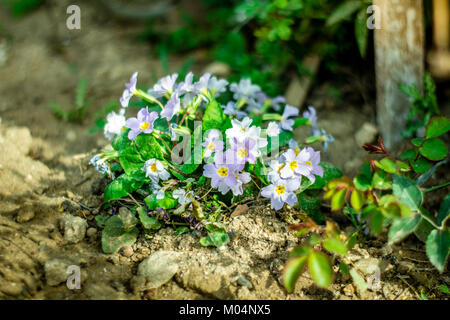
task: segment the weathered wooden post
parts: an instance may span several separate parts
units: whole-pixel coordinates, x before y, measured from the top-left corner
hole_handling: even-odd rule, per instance
[[[404,127],[410,106],[407,98],[398,88],[398,83],[411,84],[416,84],[421,91],[423,87],[424,65],[424,28],[423,5],[422,0],[374,0],[375,9],[380,11],[379,29],[375,29],[375,52],[377,99],[377,117],[378,125],[386,147],[391,150],[402,140],[401,131]]]

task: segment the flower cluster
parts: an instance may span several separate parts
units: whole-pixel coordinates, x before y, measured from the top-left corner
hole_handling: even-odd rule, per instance
[[[286,203],[292,206],[297,202],[297,198],[294,192],[300,189],[303,176],[309,179],[312,184],[315,180],[315,175],[323,177],[323,168],[319,165],[320,161],[320,151],[315,152],[311,147],[304,148],[300,151],[296,145],[293,149],[289,149],[285,152],[276,160],[272,160],[270,164],[271,170],[268,175],[268,180],[272,183],[260,191],[262,196],[271,199],[271,208],[278,210]]]
[[[243,195],[244,185],[252,181],[270,185],[262,186],[261,195],[270,199],[272,208],[279,210],[286,203],[292,206],[298,201],[296,193],[300,192],[302,177],[308,178],[313,183],[316,175],[323,176],[323,170],[320,164],[320,153],[309,147],[301,149],[296,141],[292,139],[287,143],[285,137],[293,137],[293,131],[298,125],[299,109],[286,104],[283,97],[269,98],[259,87],[246,78],[231,84],[208,73],[204,74],[195,82],[193,72],[188,73],[182,82],[176,73],[161,78],[153,87],[145,91],[137,88],[137,71],[126,85],[120,100],[122,108],[118,113],[114,112],[108,114],[104,132],[107,139],[129,139],[121,144],[115,143],[116,153],[112,152],[108,159],[95,158],[90,162],[103,172],[111,172],[108,162],[118,158],[118,163],[126,176],[137,181],[143,181],[141,177],[135,170],[139,169],[149,189],[159,201],[172,196],[181,206],[190,205],[194,198],[193,192],[182,188],[173,188],[178,184],[185,184],[185,174],[191,175],[200,174],[204,179],[209,177],[211,187],[224,195],[231,191],[234,196]],[[176,167],[169,158],[180,138],[192,134],[193,120],[202,120],[204,126],[208,128],[201,142],[201,161],[186,168],[182,166]],[[317,136],[326,134],[318,129],[316,112],[312,106],[303,114],[306,124],[310,126],[312,135]],[[147,105],[139,110],[136,117],[125,118],[132,96],[141,98]],[[276,151],[276,159],[268,157],[267,147],[282,147],[281,155]],[[221,102],[220,98],[229,89],[234,100]],[[144,148],[141,141],[150,141],[145,137],[153,137],[145,153],[141,153],[139,148]],[[127,153],[131,146],[138,149],[133,155]],[[267,178],[262,176],[265,168],[270,168]],[[328,135],[328,139],[321,139],[323,143],[332,141],[332,137]],[[143,154],[152,154],[149,158],[141,158]],[[130,145],[129,149],[119,149],[125,145]]]

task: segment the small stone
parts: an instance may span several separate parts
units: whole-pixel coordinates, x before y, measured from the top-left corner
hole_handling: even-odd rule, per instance
[[[177,261],[178,259],[179,253],[172,251],[167,251],[161,250],[152,254],[147,258],[140,263],[138,267],[137,276],[144,276],[147,281],[146,289],[153,289],[157,288],[166,283],[173,277],[178,270],[178,265]]]
[[[231,215],[230,217],[231,219],[237,216],[244,214],[248,212],[249,208],[246,204],[242,205],[238,205],[234,211]]]
[[[378,133],[378,129],[372,124],[368,122],[365,122],[360,129],[356,132],[355,137],[356,143],[360,146],[364,145],[364,144],[373,142],[375,139]]]
[[[253,288],[253,284],[243,275],[239,275],[237,282],[240,285],[248,288],[251,289]]]
[[[359,270],[365,274],[368,275],[374,274],[379,267],[379,262],[377,259],[373,258],[369,258],[365,259],[362,259],[354,263],[354,266]]]
[[[72,130],[68,130],[70,131],[67,131],[66,135],[66,139],[70,142],[74,142],[77,138],[76,132]]]
[[[32,207],[27,205],[21,208],[20,208],[16,218],[16,221],[19,223],[24,223],[29,221],[33,219],[35,215],[35,213]]]
[[[134,251],[132,247],[128,245],[129,246],[124,246],[121,250],[121,254],[126,257],[131,257],[133,255]]]
[[[353,296],[355,294],[355,290],[352,284],[349,284],[343,288],[343,291],[346,296]]]
[[[87,222],[83,218],[70,215],[67,215],[61,219],[61,228],[64,234],[64,239],[69,243],[77,243],[83,240],[85,236],[87,227]]]
[[[47,261],[44,266],[45,275],[46,281],[49,286],[56,286],[63,282],[67,282],[67,279],[70,275],[66,273],[67,269],[71,264],[67,260],[57,259],[52,259],[54,260]]]
[[[90,238],[92,238],[96,236],[97,234],[97,229],[92,227],[91,227],[87,229],[86,235]]]

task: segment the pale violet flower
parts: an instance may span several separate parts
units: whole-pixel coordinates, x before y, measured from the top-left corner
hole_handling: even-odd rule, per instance
[[[205,142],[201,145],[206,148],[204,155],[205,159],[206,158],[210,157],[213,152],[222,151],[224,148],[224,142],[222,141],[222,137],[220,131],[216,129],[213,129],[209,130],[208,136],[205,140]]]
[[[279,135],[281,131],[280,132],[279,125],[275,122],[270,122],[266,131],[268,136],[272,137],[277,136]]]
[[[247,111],[252,112],[256,112],[261,109],[263,105],[267,100],[267,96],[262,91],[260,92],[256,92],[253,97],[250,97],[247,99],[246,100],[248,104]]]
[[[248,79],[241,79],[239,83],[232,83],[230,86],[230,91],[233,92],[233,98],[237,101],[241,99],[248,101],[255,98],[255,95],[259,92],[261,92],[261,88],[257,85],[252,84],[250,79],[246,78]]]
[[[223,183],[219,184],[218,190],[223,194],[227,194],[229,190],[231,190],[234,196],[241,195],[243,194],[243,185],[251,181],[251,178],[250,173],[246,172],[234,172],[237,182],[233,187],[229,187],[229,185],[225,183]]]
[[[314,149],[310,147],[306,147],[308,148],[302,150],[299,155],[299,156],[304,163],[310,168],[310,173],[304,176],[310,180],[312,184],[313,183],[315,182],[315,175],[317,175],[321,177],[323,177],[323,169],[320,165],[320,151],[314,151]],[[302,152],[304,152],[303,154],[302,156]]]
[[[186,192],[184,189],[180,188],[173,191],[173,198],[177,199],[179,204],[181,205],[185,205],[192,202],[194,199],[194,195],[193,191]]]
[[[158,183],[160,179],[164,181],[169,179],[170,178],[170,174],[164,167],[162,163],[158,160],[154,159],[151,159],[146,161],[143,168],[142,169],[145,173],[146,177],[150,178],[152,182],[157,183]]]
[[[279,111],[281,109],[281,105],[285,103],[286,101],[286,99],[282,96],[278,96],[270,100],[272,108],[277,111]]]
[[[220,93],[225,92],[227,87],[228,83],[229,82],[224,79],[218,79],[215,77],[211,77],[211,78],[209,81],[208,88],[216,97],[220,95]]]
[[[209,88],[209,83],[211,76],[211,74],[209,73],[204,73],[200,78],[194,85],[195,89],[195,92],[198,94],[204,94]]]
[[[288,105],[287,104],[282,115],[282,119],[280,123],[280,128],[284,130],[291,131],[293,130],[294,120],[289,118],[293,117],[298,116],[299,112],[298,108]]]
[[[124,109],[122,109],[120,113],[112,112],[108,114],[106,118],[107,122],[104,127],[104,134],[107,139],[111,140],[116,136],[121,134],[123,128],[126,124],[126,119],[124,115]]]
[[[225,105],[224,109],[224,113],[227,115],[232,116],[236,116],[236,118],[241,119],[242,119],[247,116],[247,113],[243,111],[237,110],[235,102],[231,101],[230,101]]]
[[[100,155],[94,155],[96,156],[92,157],[89,163],[89,164],[94,166],[97,171],[103,174],[108,173],[106,174],[111,174],[110,169],[106,161],[101,158]]]
[[[257,142],[255,139],[247,138],[242,141],[240,141],[235,138],[230,139],[231,148],[227,152],[227,160],[231,158],[234,163],[240,164],[244,164],[247,162],[252,164],[256,163],[256,160],[259,155],[259,152],[257,148]]]
[[[292,139],[288,141],[288,145],[289,149],[295,150],[294,151],[297,156],[300,152],[300,148],[298,142],[293,139]]]
[[[279,180],[266,187],[262,188],[261,193],[263,197],[271,199],[271,209],[279,210],[284,206],[284,202],[291,206],[292,206],[298,201],[297,197],[293,191],[298,190],[298,185],[292,180],[287,180],[279,179]]]
[[[280,160],[271,160],[270,165],[271,170],[268,174],[267,179],[268,177],[268,181],[273,183],[281,179],[281,169],[283,169],[285,165],[284,163],[279,161]]]
[[[229,164],[223,163],[225,164],[205,164],[203,168],[204,168],[203,175],[208,178],[211,178],[211,187],[218,188],[221,184],[221,190],[222,194],[226,194],[230,188],[231,189],[236,188],[238,181],[234,173],[237,168],[236,164]]]
[[[227,129],[225,132],[228,139],[231,139],[236,138],[240,141],[242,141],[246,139],[249,135],[250,131],[250,126],[252,122],[251,118],[246,117],[241,121],[234,119],[231,120],[232,124],[232,128]]]
[[[135,72],[130,79],[130,82],[125,84],[126,89],[124,90],[122,95],[120,99],[120,102],[123,108],[124,108],[128,107],[130,99],[134,94],[136,90],[136,86],[138,74],[138,72]]]
[[[161,189],[160,189],[156,191],[156,198],[157,200],[161,200],[165,198],[165,191]]]
[[[156,98],[162,97],[166,94],[171,95],[174,91],[176,88],[176,82],[178,75],[179,74],[175,73],[174,74],[166,76],[160,79],[152,88],[148,90],[148,93]]]
[[[308,162],[310,157],[306,149],[303,149],[297,156],[294,150],[290,149],[282,154],[282,158],[285,165],[280,171],[280,175],[282,179],[291,178],[296,176],[305,175],[305,176],[310,175],[311,167]]]
[[[164,110],[161,111],[160,116],[163,118],[167,118],[168,122],[169,121],[173,118],[173,116],[179,113],[181,105],[180,104],[180,100],[178,96],[178,94],[174,93],[166,104]]]
[[[153,112],[149,113],[148,111],[148,107],[141,109],[138,113],[137,118],[132,117],[132,118],[127,119],[126,123],[126,127],[131,129],[128,134],[128,139],[133,140],[141,133],[151,133],[153,130],[153,126],[154,122],[158,117],[157,112]]]
[[[323,138],[323,142],[322,142],[325,154],[328,150],[328,147],[329,143],[333,143],[335,141],[333,136],[332,135],[327,133],[323,128],[320,132]]]
[[[312,106],[308,106],[308,110],[303,112],[303,117],[308,118],[310,123],[311,123],[311,136],[318,136],[320,135],[320,131],[317,124],[317,114],[315,108]]]
[[[195,88],[195,86],[193,83],[193,78],[194,76],[192,72],[189,72],[186,76],[184,81],[180,83],[179,84],[176,90],[179,95],[184,95],[182,94],[194,92]]]

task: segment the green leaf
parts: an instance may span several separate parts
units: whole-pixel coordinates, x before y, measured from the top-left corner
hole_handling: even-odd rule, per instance
[[[369,223],[371,232],[375,235],[379,235],[381,232],[383,225],[384,217],[380,210],[373,210],[372,214],[370,216]]]
[[[438,161],[443,159],[447,156],[448,152],[448,150],[444,142],[439,139],[432,139],[430,140],[426,140],[423,144],[419,149],[419,152],[425,157],[430,160],[434,161]]]
[[[393,175],[393,194],[401,200],[413,210],[418,211],[423,201],[423,195],[420,189],[415,182],[403,176]]]
[[[411,161],[411,165],[414,171],[421,174],[427,172],[431,167],[431,163],[426,159],[422,157],[421,157],[415,161]]]
[[[304,211],[318,223],[323,223],[324,221],[324,217],[322,216],[320,208],[321,208],[321,202],[320,198],[316,196],[312,196],[305,193],[299,193],[298,197],[300,204],[301,209]]]
[[[126,175],[127,174],[122,174],[113,181],[106,187],[104,197],[104,202],[114,199],[119,199],[124,197],[130,194],[144,185],[144,181],[139,181],[133,178]]]
[[[388,233],[389,244],[393,244],[402,240],[410,234],[414,232],[421,222],[422,218],[420,214],[416,214],[414,217],[406,218],[394,219]]]
[[[294,129],[300,126],[306,125],[308,123],[309,119],[305,117],[300,117],[302,118],[296,118],[294,121],[293,129],[294,127]]]
[[[322,161],[318,164],[323,168],[323,177],[317,176],[315,182],[307,188],[312,189],[321,189],[325,187],[326,185],[330,180],[342,177],[342,172],[335,166],[327,162]],[[302,181],[304,180],[308,180],[306,179],[302,179]]]
[[[278,136],[272,137],[269,136],[267,139],[268,143],[265,151],[266,154],[270,154],[274,151],[279,151],[279,148],[288,145],[288,143],[292,138],[293,140],[294,134],[290,131],[282,131]]]
[[[174,236],[178,236],[182,234],[187,233],[189,232],[189,228],[185,226],[180,227],[176,228],[175,233],[174,231]]]
[[[403,160],[410,160],[415,159],[417,155],[417,151],[415,149],[411,149],[406,151],[399,157]]]
[[[411,140],[411,142],[414,146],[419,147],[422,145],[425,139],[423,138],[415,138]]]
[[[103,228],[105,224],[109,217],[98,215],[96,215],[95,218],[97,225],[99,228]]]
[[[367,289],[367,285],[363,277],[353,268],[350,270],[350,274],[354,282],[358,288],[360,292],[365,292]]]
[[[431,232],[436,229],[425,219],[422,219],[418,226],[414,232],[417,238],[423,242],[427,242],[426,241]],[[428,211],[421,207],[422,215],[426,215],[429,219],[433,220],[434,219]]]
[[[449,131],[450,129],[450,118],[446,116],[436,116],[431,119],[427,127],[426,132],[426,139],[435,138]]]
[[[166,192],[164,198],[162,199],[156,199],[156,194],[152,194],[146,197],[144,200],[150,210],[155,210],[156,208],[171,209],[172,209],[177,205],[178,201],[177,199],[174,199],[170,193]]]
[[[308,255],[313,250],[310,246],[306,245],[299,245],[295,247],[294,247],[290,253],[289,254],[289,258],[301,256]]]
[[[211,129],[216,129],[221,130],[226,119],[226,117],[221,106],[220,105],[216,100],[212,100],[207,106],[202,120],[203,132],[206,132]]]
[[[267,175],[268,173],[266,168],[260,158],[258,158],[256,163],[254,167],[254,173],[257,177],[261,179],[261,180],[264,184],[268,184]]]
[[[426,252],[432,264],[442,273],[444,272],[446,261],[449,253],[450,245],[450,233],[448,229],[443,230],[439,230],[435,229],[430,234],[426,242]]]
[[[102,248],[105,253],[114,253],[122,247],[128,245],[132,245],[136,240],[139,233],[139,230],[135,227],[128,232],[125,231],[120,216],[114,215],[107,220],[105,226],[104,230],[102,232]]]
[[[331,209],[334,211],[341,209],[342,209],[345,203],[345,198],[347,189],[345,187],[334,194],[331,199]]]
[[[440,285],[440,286],[439,288],[442,293],[450,294],[450,289],[445,285]]]
[[[200,240],[201,245],[206,246],[214,246],[218,248],[222,247],[229,243],[230,239],[227,233],[224,228],[219,227],[213,224],[209,224],[205,226],[208,231],[209,231],[209,235],[205,237],[202,237]]]
[[[375,172],[372,179],[372,187],[381,190],[388,190],[392,188],[392,182],[388,180],[386,173],[383,171],[379,170]]]
[[[364,7],[363,9],[359,11],[355,20],[355,34],[357,42],[361,57],[365,57],[366,55],[368,39],[368,29],[366,23],[367,19],[366,8]]]
[[[344,255],[347,253],[347,249],[346,245],[339,240],[335,238],[328,238],[324,240],[323,244],[322,244],[325,249],[332,253],[335,253],[340,255]]]
[[[396,172],[396,166],[395,162],[391,159],[388,158],[384,158],[380,161],[375,161],[375,165],[386,172],[392,174]]]
[[[362,207],[364,204],[364,198],[363,194],[359,191],[357,190],[353,190],[352,192],[350,201],[351,205],[354,209],[359,211]]]
[[[120,217],[125,231],[128,232],[130,231],[137,225],[138,221],[138,220],[131,211],[124,207],[123,207],[119,209],[119,215]]]
[[[446,218],[450,215],[450,194],[447,194],[443,200],[440,206],[440,207],[437,219],[438,225],[441,225]]]
[[[332,282],[333,278],[333,271],[330,264],[329,258],[324,254],[318,251],[313,251],[309,256],[308,261],[308,265],[311,276],[315,283],[320,287],[326,288]]]
[[[361,1],[348,1],[343,3],[339,6],[337,8],[329,17],[326,23],[327,26],[331,26],[344,20],[350,19],[351,16],[361,7],[362,3]]]
[[[358,190],[363,191],[369,190],[372,186],[371,181],[371,177],[361,174],[358,174],[353,180],[353,182],[355,186]]]
[[[163,225],[157,218],[153,216],[149,216],[146,209],[143,207],[139,207],[137,210],[139,218],[140,221],[144,229],[151,230],[156,230],[160,229]]]
[[[288,292],[292,292],[299,277],[304,271],[304,269],[308,256],[301,256],[299,257],[294,257],[288,260],[284,268],[283,275],[283,282],[284,286]]]

